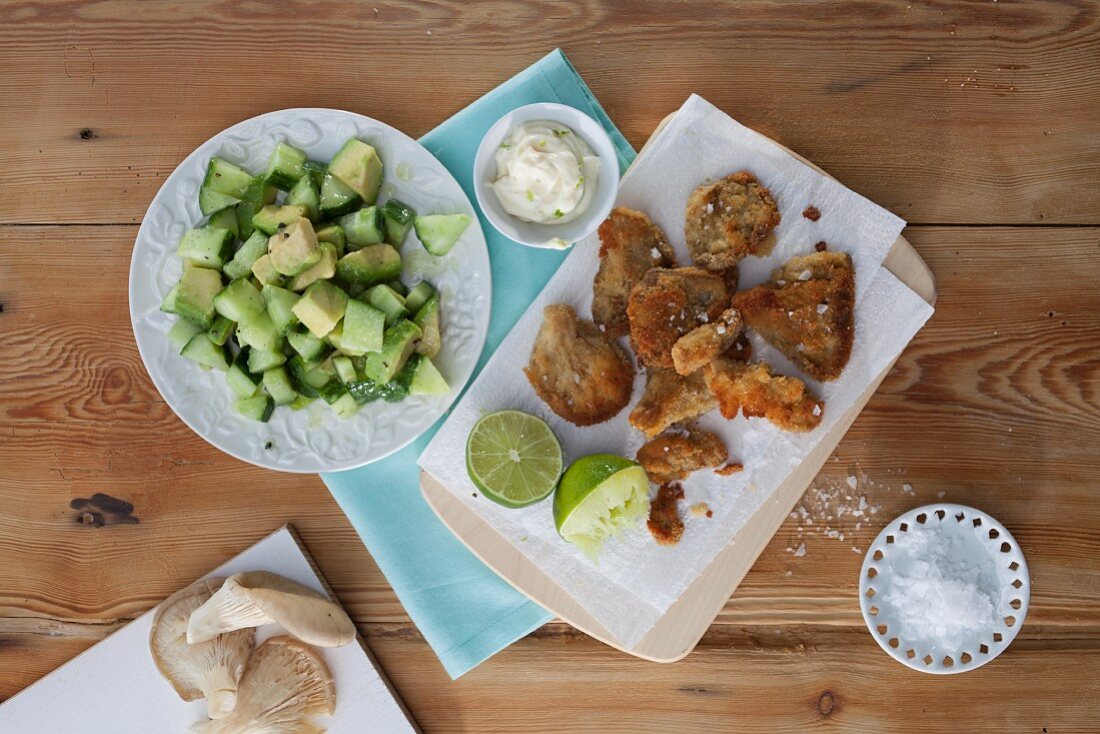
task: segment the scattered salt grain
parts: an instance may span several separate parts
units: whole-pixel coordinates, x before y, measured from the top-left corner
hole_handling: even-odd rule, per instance
[[[795,550],[793,555],[796,557],[802,557],[806,555],[806,546],[804,542]]]
[[[661,259],[661,253],[656,247],[652,247],[650,253],[652,258],[656,260]]]
[[[812,412],[815,417],[821,415],[822,411],[820,404],[815,404],[815,405]]]
[[[942,498],[945,496],[946,492],[944,491],[937,492],[937,498]]]
[[[799,281],[805,281],[809,280],[812,276],[811,271],[807,269],[801,272],[798,277]]]
[[[828,309],[828,305],[826,304],[819,304],[817,307],[817,313],[820,314],[824,314]]]
[[[846,480],[847,484],[853,489],[857,488],[857,478],[853,475],[849,475]]]

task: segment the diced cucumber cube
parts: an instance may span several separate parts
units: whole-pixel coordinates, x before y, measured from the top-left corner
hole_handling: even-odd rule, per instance
[[[286,198],[285,203],[289,205],[298,205],[306,207],[307,211],[306,217],[312,221],[318,221],[320,217],[319,189],[314,183],[311,176],[303,175],[291,189]]]
[[[185,264],[181,279],[177,287],[173,306],[179,315],[206,330],[212,325],[215,315],[214,298],[222,289],[221,275],[218,271],[189,264]]]
[[[250,349],[248,356],[248,370],[255,374],[261,374],[266,371],[285,363],[287,359],[286,355],[280,350],[272,351],[267,351],[256,349]]]
[[[345,419],[350,417],[357,413],[361,406],[349,393],[345,392],[342,396],[332,403],[331,406],[338,416]]]
[[[313,225],[304,217],[300,217],[280,229],[269,238],[268,248],[272,263],[278,272],[288,276],[294,276],[307,270],[320,261],[322,254]]]
[[[237,334],[239,340],[256,350],[273,352],[281,349],[282,341],[280,334],[265,311],[263,311],[246,323],[239,323]]]
[[[400,253],[388,243],[368,246],[343,256],[337,263],[336,273],[341,280],[351,284],[371,285],[388,281],[400,276],[403,267]]]
[[[341,344],[339,348],[347,354],[355,356],[382,350],[386,315],[381,310],[356,300],[349,300],[342,323]]]
[[[287,339],[293,349],[305,360],[311,362],[320,360],[328,351],[328,346],[319,338],[308,332],[290,331],[287,335]]]
[[[265,371],[262,378],[263,386],[273,399],[276,405],[285,405],[293,402],[297,395],[286,370],[280,366]]]
[[[370,305],[379,310],[385,315],[385,322],[388,327],[407,314],[405,299],[389,286],[385,284],[380,284],[368,289],[366,299]]]
[[[189,230],[182,237],[177,248],[177,254],[186,261],[209,268],[221,268],[229,257],[233,242],[233,234],[227,229],[207,225]]]
[[[299,298],[297,294],[283,288],[269,284],[265,284],[262,289],[261,294],[266,306],[268,314],[279,333],[285,334],[290,328],[300,322],[293,312],[293,307],[297,302]]]
[[[302,176],[305,171],[306,156],[304,152],[285,143],[279,143],[272,152],[265,175],[265,181],[270,185],[288,192]]]
[[[379,209],[373,205],[340,217],[337,221],[344,231],[348,249],[356,249],[369,245],[380,244],[384,242],[384,220]]]
[[[267,422],[273,413],[275,404],[271,397],[267,395],[259,395],[252,397],[239,399],[235,403],[235,408],[237,412],[246,417],[261,422]]]
[[[224,347],[214,344],[204,330],[194,335],[179,353],[185,357],[205,367],[222,371],[226,371],[229,366]]]
[[[328,281],[318,281],[309,286],[292,309],[295,314],[314,336],[322,338],[331,331],[344,314],[348,300],[347,294],[342,290]]]
[[[253,178],[251,174],[237,166],[223,159],[216,157],[209,161],[204,179],[199,191],[200,212],[204,215],[209,215],[238,203],[243,198]]]
[[[383,205],[382,210],[385,221],[385,241],[396,247],[400,247],[406,239],[408,231],[412,228],[412,222],[415,212],[410,206],[397,199],[390,199]]]
[[[261,379],[260,375],[249,370],[248,365],[251,350],[245,348],[240,351],[227,372],[226,380],[234,394],[239,398],[247,398],[256,395],[259,390]]]
[[[306,160],[303,165],[303,171],[309,176],[315,187],[319,190],[322,184],[324,176],[327,172],[327,166],[321,162],[310,160]]]
[[[404,283],[398,279],[387,281],[386,285],[390,287],[396,293],[406,299],[409,289]],[[413,311],[406,306],[407,311],[408,309],[411,314]]]
[[[420,328],[422,333],[416,348],[418,353],[433,359],[441,349],[440,312],[440,303],[438,294],[434,294],[420,309],[412,321]]]
[[[238,224],[238,237],[244,239],[250,238],[254,231],[252,219],[265,205],[274,203],[278,189],[266,184],[262,176],[258,176],[253,179],[242,200],[235,208]]]
[[[323,218],[328,219],[339,217],[352,211],[359,205],[361,200],[358,194],[340,181],[330,173],[326,173],[322,183],[320,194],[320,213]]]
[[[279,205],[270,204],[262,207],[251,220],[254,228],[269,236],[275,234],[281,226],[285,226],[299,219],[307,217],[308,209],[300,205]]]
[[[446,394],[450,392],[450,387],[432,361],[426,357],[421,357],[416,366],[409,388],[410,395],[425,395]]]
[[[310,285],[315,282],[332,278],[335,274],[337,261],[338,258],[336,248],[332,243],[317,243],[321,253],[321,259],[311,267],[292,277],[287,285],[291,291],[302,291]]]
[[[426,250],[433,255],[442,256],[449,252],[471,222],[471,217],[463,213],[457,214],[416,216],[413,220],[415,232]]]
[[[240,237],[240,231],[235,208],[227,208],[219,211],[210,216],[208,223],[210,227],[225,229],[231,232],[234,238]]]
[[[295,355],[287,361],[287,369],[292,385],[299,394],[311,398],[318,397],[317,387],[313,383],[310,376],[313,374],[314,364],[305,360],[299,355]],[[327,383],[329,377],[325,376],[321,386]]]
[[[289,406],[291,410],[298,411],[303,409],[315,402],[316,396],[311,397],[299,394],[298,394],[293,402]]]
[[[413,286],[405,297],[405,306],[409,312],[415,314],[431,297],[435,293],[435,289],[426,281],[421,281]]]
[[[182,350],[194,335],[202,331],[200,327],[182,318],[176,321],[169,330],[167,336],[170,343],[176,349],[177,353]]]
[[[420,328],[408,320],[401,320],[385,331],[382,351],[368,353],[363,371],[366,378],[378,383],[387,383],[399,372],[415,349],[416,343],[422,334]]]
[[[178,284],[171,288],[163,300],[159,308],[160,311],[167,313],[174,314],[178,314],[176,302],[178,291]]]
[[[265,303],[259,291],[245,278],[240,278],[233,281],[222,290],[214,299],[215,310],[222,316],[232,321],[243,324],[247,324],[265,311]]]
[[[335,356],[332,361],[337,377],[344,385],[357,381],[357,373],[354,365],[349,357],[343,356]]]
[[[251,272],[252,265],[259,258],[267,253],[268,237],[259,231],[252,233],[236,252],[233,256],[222,268],[223,273],[231,280],[243,277]]]
[[[328,172],[358,194],[368,204],[373,204],[376,198],[382,182],[383,172],[382,163],[375,149],[371,146],[355,138],[349,138],[328,164]]]
[[[328,383],[318,389],[318,392],[321,398],[331,405],[342,397],[348,394],[346,388],[343,383],[335,379],[331,379]]]
[[[207,332],[212,342],[220,346],[224,345],[235,328],[237,323],[219,314]]]

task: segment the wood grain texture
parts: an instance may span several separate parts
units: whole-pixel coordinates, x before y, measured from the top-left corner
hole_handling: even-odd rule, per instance
[[[0,147],[0,222],[138,222],[157,187],[183,156],[214,133],[240,120],[278,107],[328,106],[372,115],[415,136],[424,132],[557,45],[565,50],[630,140],[640,146],[661,119],[695,90],[742,121],[812,159],[843,182],[913,222],[1100,223],[1100,190],[1095,185],[1100,159],[1100,128],[1095,124],[1100,96],[1100,8],[1095,1],[862,0],[858,2],[714,2],[702,10],[691,0],[635,0],[631,2],[313,2],[8,0],[0,6],[0,63],[5,91],[0,128],[18,132]],[[286,18],[308,19],[309,34],[286,41]],[[315,38],[324,38],[324,53],[315,53]]]
[[[910,227],[905,233],[935,273],[940,292],[936,316],[910,346],[823,470],[815,484],[841,483],[854,471],[873,479],[867,500],[882,507],[879,516],[844,541],[812,537],[802,558],[785,550],[800,539],[793,521],[785,523],[692,655],[669,667],[634,660],[559,624],[549,625],[453,683],[448,680],[318,478],[272,474],[221,456],[171,415],[145,376],[129,330],[124,287],[134,226],[0,226],[0,331],[15,358],[0,361],[0,698],[9,696],[290,518],[419,722],[427,732],[576,730],[664,732],[672,715],[679,730],[800,731],[826,724],[853,731],[880,731],[907,722],[945,728],[962,705],[977,729],[1091,731],[1100,717],[1094,684],[1100,668],[1100,508],[1094,496],[1100,472],[1100,298],[1100,228]],[[883,655],[863,627],[855,597],[860,557],[849,546],[867,546],[885,520],[934,498],[939,490],[951,501],[977,505],[1004,522],[1027,554],[1034,585],[1029,615],[1013,647],[993,664],[964,676],[941,679],[912,674]],[[99,492],[133,503],[137,524],[82,525],[69,503]],[[75,244],[97,257],[69,258]]]

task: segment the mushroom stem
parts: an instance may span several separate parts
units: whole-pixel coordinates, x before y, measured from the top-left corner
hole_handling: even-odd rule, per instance
[[[237,694],[237,682],[227,669],[219,668],[211,671],[202,682],[202,690],[207,703],[207,712],[210,719],[221,719],[231,713],[236,704]]]

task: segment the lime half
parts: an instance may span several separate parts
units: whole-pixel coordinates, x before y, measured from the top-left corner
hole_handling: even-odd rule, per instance
[[[470,478],[485,496],[502,505],[512,508],[527,506],[545,498],[553,492],[562,472],[563,460],[561,447],[551,428],[540,418],[515,410],[504,410],[485,415],[473,426],[467,442],[466,453],[467,468]]]
[[[562,538],[577,546],[591,558],[595,558],[604,540],[635,524],[649,509],[649,481],[644,468],[630,460],[612,454],[596,454],[577,459],[565,473],[554,497],[554,516],[557,529]]]

